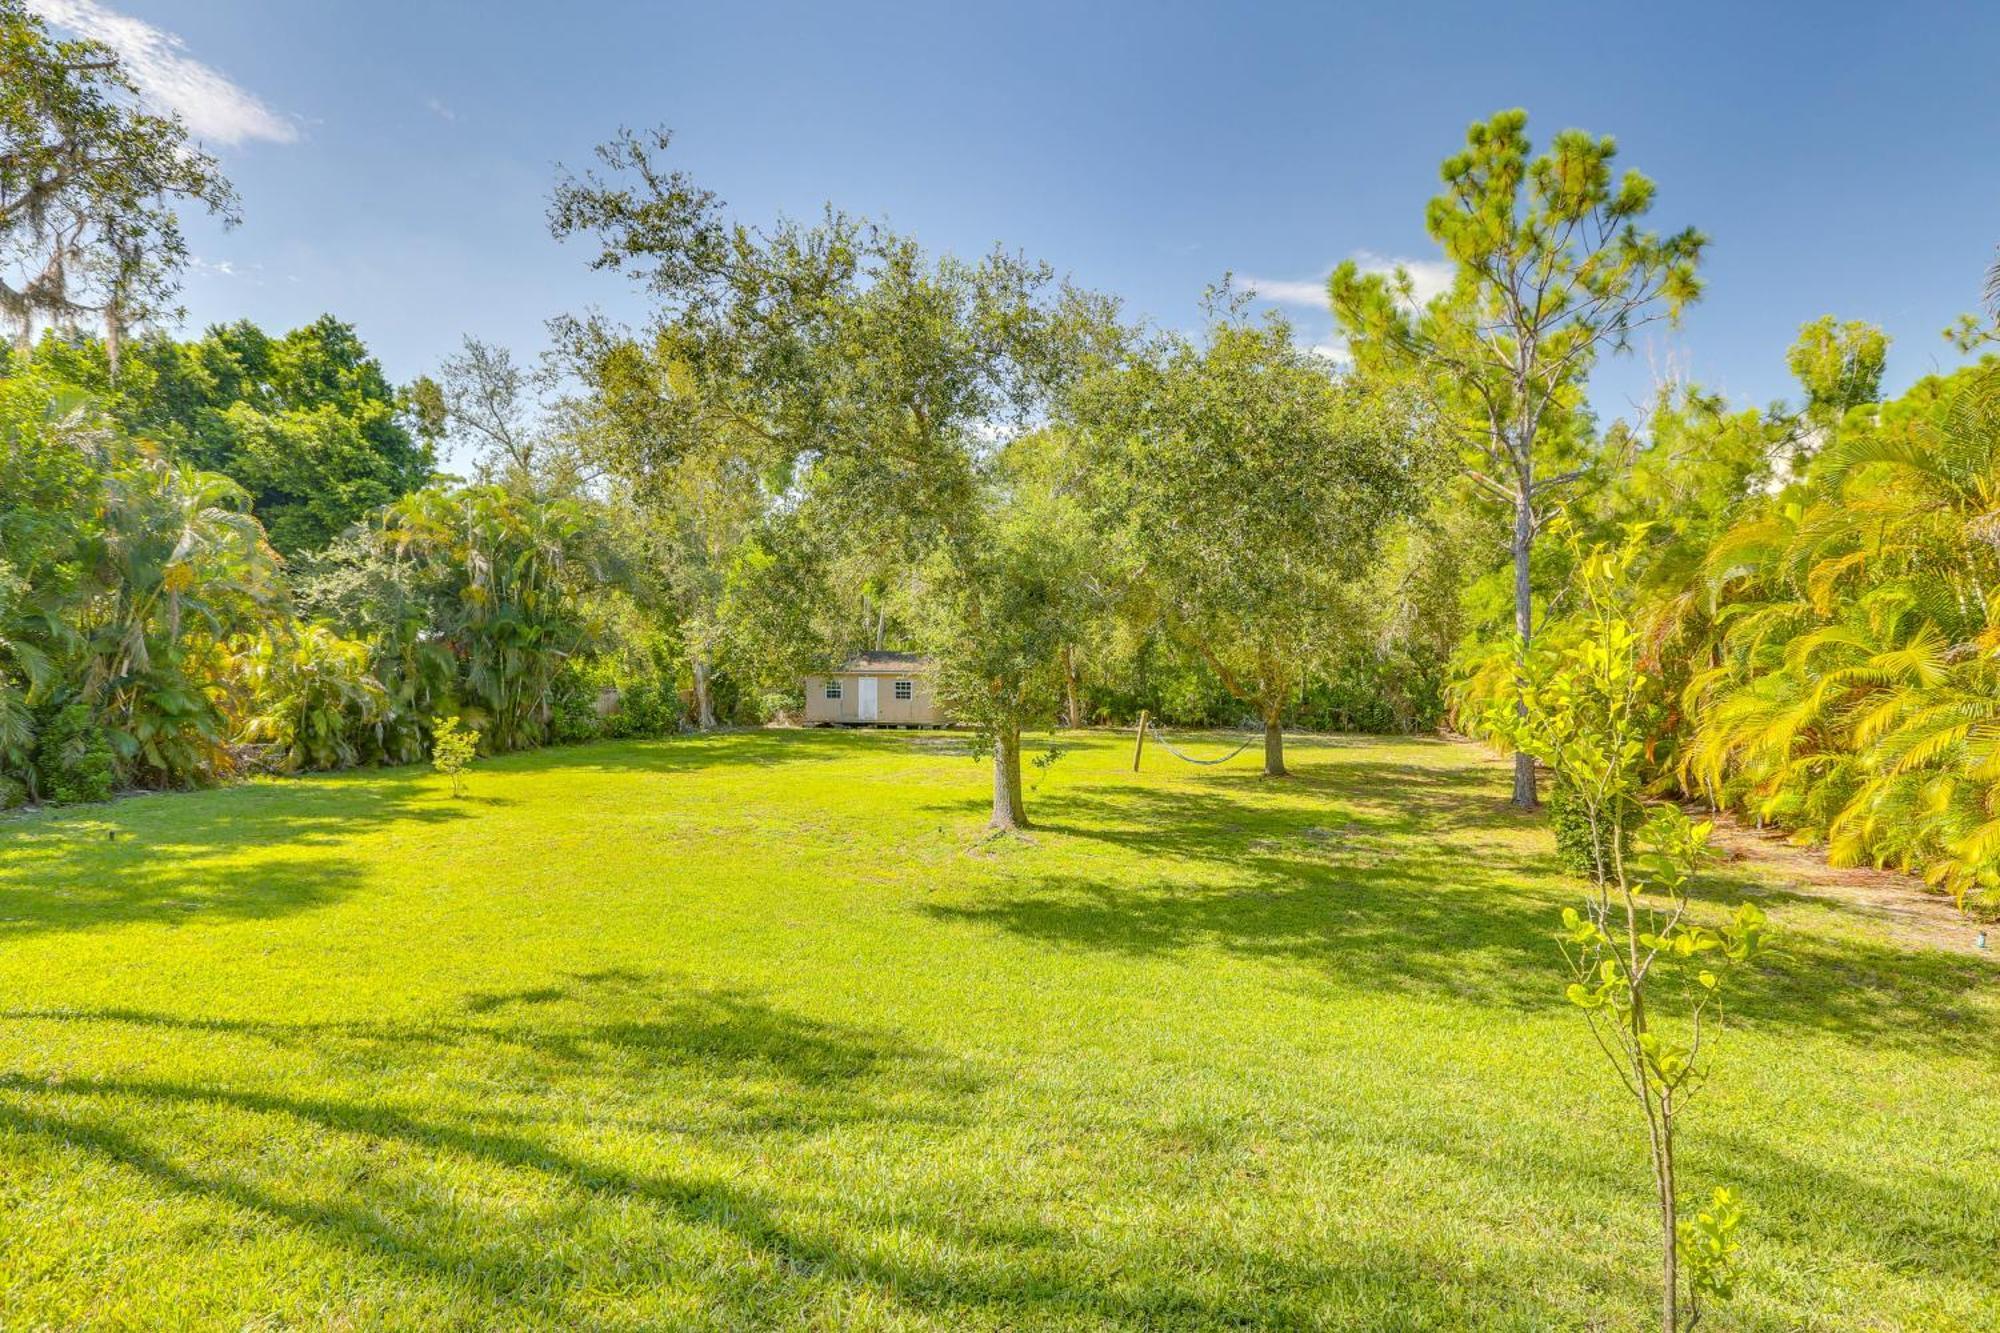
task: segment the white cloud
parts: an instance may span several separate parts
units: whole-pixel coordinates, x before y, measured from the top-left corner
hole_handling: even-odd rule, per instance
[[[431,112],[447,122],[455,122],[457,118],[456,112],[436,97],[432,97],[427,100],[426,105]]]
[[[1328,304],[1328,292],[1326,278],[1323,274],[1320,278],[1300,280],[1259,278],[1246,276],[1240,279],[1242,286],[1257,297],[1280,304],[1325,308]]]
[[[1399,267],[1406,270],[1411,280],[1415,304],[1421,307],[1450,288],[1455,272],[1450,264],[1441,260],[1412,259],[1383,256],[1369,251],[1357,251],[1354,257],[1362,272],[1390,275]]]
[[[1353,257],[1364,273],[1392,274],[1399,265],[1409,273],[1416,304],[1421,306],[1450,287],[1453,269],[1445,261],[1389,257],[1369,251],[1357,251]],[[1244,289],[1269,302],[1326,310],[1328,303],[1327,279],[1333,269],[1330,265],[1318,277],[1307,279],[1271,279],[1245,276],[1239,279]]]
[[[214,281],[218,280],[241,281],[256,289],[268,286],[265,267],[261,262],[239,263],[230,259],[210,260],[193,254],[188,261],[188,271],[198,279]],[[300,281],[295,275],[285,274],[285,281],[295,283]]]
[[[106,44],[117,53],[144,97],[179,115],[196,138],[234,146],[253,139],[290,144],[298,138],[297,127],[218,71],[188,55],[182,38],[138,19],[112,11],[93,0],[28,0],[28,8],[51,24]]]

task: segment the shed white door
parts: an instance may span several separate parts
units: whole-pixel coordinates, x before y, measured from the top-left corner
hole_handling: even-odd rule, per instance
[[[878,719],[877,679],[872,676],[861,676],[857,682],[857,720],[864,722],[872,722]]]

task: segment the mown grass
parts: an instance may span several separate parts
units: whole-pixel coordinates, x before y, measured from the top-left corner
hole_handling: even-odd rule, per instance
[[[1554,874],[1545,829],[1504,810],[1504,772],[1474,749],[1426,740],[1297,742],[1293,781],[1257,777],[1254,754],[1212,771],[1156,756],[1134,777],[1124,739],[1088,739],[1032,789],[1033,841],[981,841],[986,775],[945,735],[756,734],[558,750],[481,764],[463,801],[417,769],[257,785],[0,823],[0,1327],[431,1328],[1646,1328],[1655,1249],[1634,1115],[1561,996],[1549,927],[1576,887]],[[1733,1012],[1715,1088],[1689,1127],[1689,1186],[1732,1183],[1750,1204],[1748,1282],[1717,1328],[1993,1329],[2000,1321],[2000,970],[1985,959],[1896,946],[1863,920],[1774,885],[1717,881],[1714,900],[1757,895],[1784,934]]]

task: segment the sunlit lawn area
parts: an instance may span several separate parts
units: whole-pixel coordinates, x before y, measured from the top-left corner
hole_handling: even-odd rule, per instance
[[[415,768],[148,798],[0,826],[0,1327],[433,1328],[1644,1328],[1652,1314],[1655,1246],[1635,1116],[1562,995],[1550,925],[1578,887],[1556,875],[1543,825],[1505,813],[1505,771],[1475,748],[1425,740],[1295,741],[1292,781],[1259,778],[1254,751],[1215,771],[1156,754],[1133,776],[1127,738],[1094,736],[1031,782],[1032,841],[981,841],[988,776],[949,735],[758,733],[547,751],[480,764],[463,799]],[[1750,1207],[1748,1285],[1715,1326],[1766,1329],[2000,1328],[2000,968],[1972,955],[1912,951],[1820,901],[1740,880],[1715,885],[1716,901],[1753,892],[1783,932],[1776,955],[1742,986],[1711,1097],[1689,1124],[1685,1179],[1737,1185]]]

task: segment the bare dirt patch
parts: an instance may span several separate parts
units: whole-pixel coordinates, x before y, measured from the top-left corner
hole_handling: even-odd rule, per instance
[[[1835,868],[1828,865],[1821,849],[1791,845],[1783,833],[1744,826],[1727,816],[1719,816],[1711,843],[1730,861],[1759,870],[1783,882],[1793,892],[1823,900],[1872,920],[1898,941],[1963,954],[1982,954],[1975,943],[1980,929],[1986,929],[1990,948],[1983,953],[2000,965],[2000,928],[1975,920],[1958,910],[1949,898],[1926,888],[1918,878],[1897,872],[1867,868]]]

